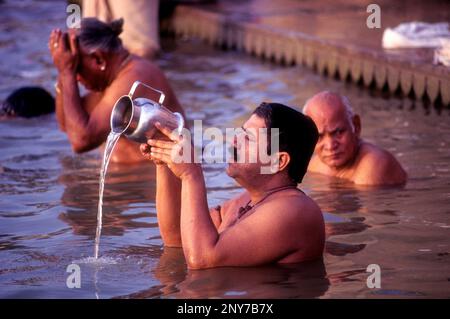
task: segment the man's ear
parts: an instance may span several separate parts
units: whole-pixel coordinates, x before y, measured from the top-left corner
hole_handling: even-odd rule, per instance
[[[352,121],[355,130],[355,134],[359,137],[360,137],[361,131],[361,120],[359,116],[357,114],[353,116]]]
[[[91,55],[94,59],[98,68],[105,68],[106,66],[106,58],[104,53],[99,51],[95,51],[91,53]]]
[[[278,159],[278,170],[281,171],[285,169],[286,169],[290,162],[290,157],[289,153],[285,152],[279,152],[277,153]]]

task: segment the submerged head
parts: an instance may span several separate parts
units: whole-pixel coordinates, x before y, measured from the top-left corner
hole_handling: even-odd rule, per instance
[[[319,139],[315,148],[315,152],[322,162],[331,168],[336,169],[342,168],[351,163],[357,154],[360,141],[361,124],[359,116],[353,112],[352,108],[348,99],[344,96],[328,91],[324,91],[315,95],[307,101],[303,109],[303,113],[311,117],[317,126],[319,133]]]
[[[97,91],[103,91],[108,85],[112,81],[110,72],[108,72],[110,68],[115,62],[115,58],[118,54],[122,54],[125,50],[119,37],[122,31],[124,19],[115,20],[110,23],[106,23],[94,18],[84,18],[81,22],[81,26],[77,32],[77,36],[80,52],[80,58],[77,73],[77,78],[87,89]]]
[[[40,87],[23,87],[12,92],[2,104],[0,112],[0,117],[22,117],[29,118],[43,115],[55,112],[55,101],[52,95],[44,89]]]
[[[244,139],[235,138],[233,146],[236,154],[245,154],[245,163],[230,163],[227,169],[228,175],[234,178],[242,185],[257,184],[264,180],[275,178],[282,178],[287,182],[300,183],[306,172],[318,138],[318,131],[313,121],[307,116],[287,106],[276,103],[261,103],[242,127],[245,132]],[[273,171],[269,174],[261,174],[262,168],[272,164]],[[264,162],[259,154],[268,155],[272,154],[270,163]],[[258,159],[255,163],[248,162],[251,157]],[[265,128],[268,134],[263,134]],[[277,142],[277,147],[272,144]]]

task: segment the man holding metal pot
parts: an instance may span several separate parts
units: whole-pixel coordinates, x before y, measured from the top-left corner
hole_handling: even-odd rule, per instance
[[[212,209],[208,209],[206,188],[201,164],[194,160],[193,154],[184,154],[186,149],[192,150],[189,134],[180,135],[157,123],[157,127],[168,139],[151,139],[145,144],[141,144],[141,151],[144,157],[155,162],[157,167],[156,206],[160,231],[165,246],[174,247],[182,247],[188,267],[192,269],[199,269],[226,266],[254,266],[270,263],[295,263],[322,258],[325,238],[324,222],[321,210],[314,201],[296,187],[304,177],[318,137],[318,131],[313,121],[307,116],[289,107],[275,103],[262,103],[241,128],[246,134],[244,139],[235,139],[232,144],[233,156],[227,167],[227,174],[243,187],[243,193]],[[258,133],[264,129],[278,129],[278,152],[261,141],[269,136]],[[260,153],[260,149],[274,157],[270,173],[262,170],[264,165],[258,157],[256,161],[246,160]],[[244,157],[245,161],[238,161],[237,153]],[[179,155],[188,160],[179,161]],[[256,143],[246,143],[252,139]]]

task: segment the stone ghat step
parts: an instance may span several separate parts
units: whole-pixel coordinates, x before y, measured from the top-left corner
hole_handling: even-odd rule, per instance
[[[362,83],[368,87],[374,84],[379,90],[386,86],[391,93],[399,92],[403,95],[408,97],[412,92],[417,100],[426,97],[433,103],[439,99],[444,106],[450,105],[450,69],[443,66],[409,60],[402,57],[395,57],[387,55],[382,52],[356,45],[344,45],[296,31],[289,31],[251,22],[235,21],[225,14],[208,11],[198,7],[179,5],[168,23],[163,24],[162,28],[179,36],[200,38],[212,45],[217,45],[230,49],[234,49],[279,63],[304,65],[320,73],[332,77],[338,75],[341,80],[349,79],[356,83]]]

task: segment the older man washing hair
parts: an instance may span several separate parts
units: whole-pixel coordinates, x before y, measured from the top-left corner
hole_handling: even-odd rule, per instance
[[[166,93],[166,106],[172,111],[184,113],[167,79],[159,67],[147,60],[134,55],[125,49],[119,36],[122,31],[124,21],[120,19],[107,24],[94,18],[86,18],[81,21],[81,29],[72,29],[67,32],[57,29],[53,30],[50,36],[48,44],[53,61],[58,71],[58,81],[56,85],[56,114],[60,129],[66,133],[74,151],[78,153],[89,151],[101,145],[105,142],[110,131],[110,119],[112,108],[119,97],[127,94],[132,84],[137,80],[141,81]],[[121,138],[112,157],[112,162],[130,163],[142,161],[138,146],[134,143],[125,139]],[[81,95],[78,84],[82,84],[88,91],[86,95]]]
[[[361,129],[361,121],[359,116],[353,112],[348,99],[335,93],[325,91],[317,94],[307,101],[302,112],[312,117],[319,131],[319,139],[315,148],[315,154],[311,160],[308,171],[315,172],[346,179],[361,185],[397,185],[406,183],[407,175],[397,160],[386,150],[365,141],[360,137]]]

